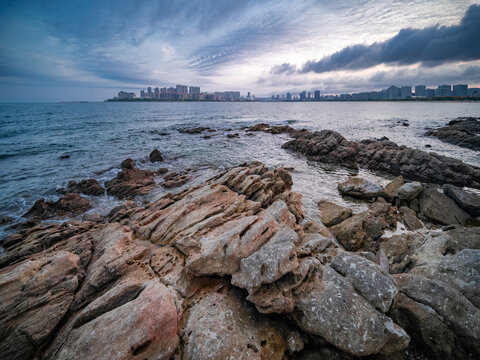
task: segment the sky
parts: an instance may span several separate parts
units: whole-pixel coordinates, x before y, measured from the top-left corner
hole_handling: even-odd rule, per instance
[[[393,84],[397,86],[423,84],[433,87],[442,84],[468,83],[472,87],[480,87],[480,1],[454,0],[410,0],[397,1],[360,0],[330,1],[315,0],[233,1],[228,0],[124,1],[56,1],[0,0],[0,102],[39,102],[83,100],[98,101],[113,97],[121,90],[138,92],[148,86],[161,87],[179,84],[201,86],[202,91],[220,91],[235,90],[260,96],[318,90],[325,94],[347,93],[381,89]]]

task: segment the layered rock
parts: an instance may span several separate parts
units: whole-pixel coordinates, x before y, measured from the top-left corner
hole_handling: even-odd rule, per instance
[[[122,169],[114,179],[105,182],[107,193],[122,198],[127,198],[146,194],[155,187],[154,173],[148,170],[142,170],[135,167],[135,162],[131,159],[126,159],[121,163]]]
[[[460,186],[468,186],[480,189],[480,168],[466,164],[459,160],[432,153],[397,145],[390,141],[365,140],[360,142],[349,141],[338,133],[330,130],[323,130],[315,132],[307,132],[297,135],[297,138],[284,144],[283,148],[302,153],[312,160],[355,168],[361,167],[376,170],[383,171],[410,179],[415,179],[443,184],[448,183]]]
[[[105,191],[101,185],[99,184],[97,180],[93,179],[80,180],[82,181],[77,182],[73,180],[69,182],[66,189],[59,189],[64,193],[81,193],[87,195],[93,195],[97,196],[99,195],[103,195]]]
[[[434,136],[443,141],[460,146],[479,151],[480,149],[480,119],[476,118],[461,118],[450,121],[446,126],[427,131],[425,135],[430,136]]]
[[[32,207],[25,215],[27,217],[39,217],[43,219],[54,217],[73,216],[78,215],[86,211],[90,208],[90,201],[86,198],[82,197],[78,194],[74,194],[68,193],[55,202],[53,201],[47,201],[43,198],[36,201]]]

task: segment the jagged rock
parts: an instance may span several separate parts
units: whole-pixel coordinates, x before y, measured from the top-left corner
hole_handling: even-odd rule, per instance
[[[388,354],[403,350],[408,346],[410,339],[406,333],[388,317],[377,311],[362,297],[358,295],[352,285],[343,277],[327,265],[318,275],[315,280],[310,282],[308,290],[300,293],[296,301],[296,307],[300,312],[294,316],[296,323],[308,333],[321,336],[334,346],[353,355],[364,356],[377,353]]]
[[[131,213],[132,209],[136,208],[137,206],[136,202],[131,200],[125,202],[124,203],[114,207],[109,213],[107,217],[109,220],[109,222],[118,222],[123,219],[128,215]]]
[[[416,199],[420,194],[423,190],[423,187],[421,183],[417,182],[408,182],[410,183],[406,183],[399,188],[397,192],[397,195],[400,199],[410,201]]]
[[[425,135],[430,136],[434,136],[446,142],[474,150],[480,150],[480,122],[478,118],[473,118],[460,118],[449,122],[447,126],[432,130],[427,131]]]
[[[295,139],[284,144],[283,148],[301,153],[313,160],[355,168],[362,167],[373,170],[384,171],[396,175],[401,175],[407,178],[444,184],[448,183],[460,186],[468,186],[480,189],[480,168],[466,164],[459,160],[398,145],[390,141],[364,140],[360,142],[349,141],[339,134],[330,130],[323,130],[311,133],[307,131],[297,135]]]
[[[88,221],[98,223],[102,223],[105,221],[105,217],[99,214],[95,213],[90,213],[92,214],[86,214],[82,217],[82,221]]]
[[[69,182],[66,189],[61,192],[66,193],[82,193],[86,195],[103,195],[105,191],[101,185],[99,184],[97,180],[93,179],[80,180],[82,181],[77,182],[73,180]]]
[[[251,294],[258,290],[262,284],[269,284],[279,280],[282,276],[291,271],[299,266],[296,254],[296,244],[298,241],[298,235],[291,229],[287,227],[282,227],[272,237],[268,242],[257,251],[248,257],[241,260],[239,270],[232,275],[232,285],[246,289]]]
[[[163,157],[161,153],[158,149],[154,149],[149,155],[149,160],[152,162],[160,162],[164,161]]]
[[[90,201],[86,198],[82,197],[78,194],[72,194],[68,193],[60,198],[57,202],[49,201],[45,201],[45,199],[39,199],[25,215],[27,217],[33,217],[37,216],[44,219],[56,216],[71,216],[78,215],[86,211],[90,208]]]
[[[404,274],[393,275],[400,291],[410,299],[417,303],[424,305],[412,311],[406,306],[396,303],[394,308],[398,311],[408,311],[408,317],[417,323],[422,323],[424,333],[440,332],[439,336],[447,340],[438,344],[438,340],[420,338],[425,344],[429,345],[434,353],[449,355],[451,351],[451,358],[476,358],[480,353],[480,310],[476,308],[459,292],[444,282],[429,279],[420,275]],[[439,326],[439,319],[435,317],[433,311],[438,314],[451,331],[447,330],[445,326]],[[433,316],[436,320],[428,322],[422,322],[422,318]],[[455,341],[450,341],[453,334]],[[449,349],[454,346],[453,351]]]
[[[359,255],[347,253],[341,253],[332,259],[331,267],[343,276],[350,280],[355,290],[367,300],[370,304],[383,313],[387,313],[394,297],[398,291],[393,279],[389,274],[378,265],[371,261]]]
[[[422,214],[432,221],[435,222],[446,225],[453,224],[464,224],[469,217],[468,213],[463,210],[451,199],[442,193],[433,188],[429,189],[425,189],[422,193],[419,198],[420,210]]]
[[[386,197],[386,194],[383,188],[379,185],[358,177],[353,177],[343,182],[338,184],[338,189],[341,194],[364,199],[371,199],[379,197]]]
[[[445,184],[442,188],[444,194],[450,198],[455,201],[455,203],[468,213],[473,217],[480,216],[480,195],[470,192],[466,191],[462,189],[449,184]]]
[[[397,177],[384,187],[384,191],[390,200],[397,196],[398,191],[401,186],[404,185],[404,180],[402,176],[401,175]]]
[[[416,215],[415,211],[405,206],[403,206],[399,208],[399,210],[400,214],[405,225],[408,230],[412,231],[423,228],[423,225]]]
[[[199,134],[205,131],[214,130],[208,127],[194,127],[192,128],[184,128],[177,130],[181,133],[194,134]]]
[[[155,185],[154,177],[154,173],[148,170],[141,170],[135,167],[135,162],[131,159],[127,159],[122,162],[122,171],[120,171],[114,179],[104,182],[107,189],[107,193],[121,198],[132,197],[138,195],[144,195],[153,189]]]
[[[282,359],[287,349],[287,342],[281,327],[256,313],[252,307],[242,300],[239,293],[225,284],[219,284],[213,290],[200,292],[193,298],[182,327],[183,359]]]
[[[395,228],[397,220],[395,214],[395,209],[390,204],[377,202],[370,206],[369,210],[355,215],[334,226],[329,228],[335,235],[338,241],[348,250],[355,251],[361,248],[370,249],[376,247],[372,242],[381,237],[385,229],[391,229]]]
[[[172,173],[165,175],[164,178],[165,181],[162,184],[163,187],[169,188],[178,187],[183,185],[193,178],[191,177],[193,176],[188,176],[183,174],[175,173],[177,172],[172,172]]]
[[[321,213],[320,218],[323,224],[327,226],[332,226],[337,224],[349,218],[352,214],[352,209],[341,206],[331,202],[322,200],[318,203],[318,207]]]
[[[295,216],[297,223],[299,223],[303,221],[305,217],[304,211],[302,207],[302,195],[299,193],[290,191],[286,191],[277,196],[277,198],[283,200],[287,205],[290,212]],[[290,184],[286,186],[291,186]]]
[[[389,238],[382,238],[379,247],[379,252],[381,251],[387,257],[389,265],[389,272],[393,274],[404,272],[411,262],[411,257],[416,249],[424,240],[422,234],[408,233],[409,234],[395,235]]]
[[[238,133],[234,133],[232,134],[227,134],[227,138],[238,138],[239,136],[239,134]]]

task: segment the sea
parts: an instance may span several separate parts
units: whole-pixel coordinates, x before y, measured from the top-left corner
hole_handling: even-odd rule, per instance
[[[23,216],[37,199],[57,200],[60,195],[57,191],[71,180],[94,178],[101,183],[114,177],[120,170],[120,162],[129,157],[137,162],[138,167],[153,170],[166,166],[171,172],[189,169],[193,179],[181,188],[167,190],[160,186],[146,196],[134,199],[140,204],[160,198],[167,192],[178,191],[209,179],[227,168],[246,162],[257,160],[270,167],[290,167],[294,183],[293,190],[303,194],[303,205],[309,219],[315,219],[318,215],[317,202],[323,199],[352,207],[356,212],[365,209],[365,203],[340,198],[336,184],[355,174],[384,183],[393,178],[388,174],[381,174],[363,170],[357,172],[341,167],[309,161],[301,155],[282,149],[281,145],[290,139],[287,134],[277,135],[258,133],[247,137],[244,127],[259,123],[275,125],[287,124],[295,128],[314,130],[331,129],[339,132],[349,140],[359,140],[386,137],[399,144],[456,158],[480,167],[480,157],[478,152],[445,143],[435,138],[424,136],[426,129],[442,126],[452,119],[468,116],[480,117],[480,103],[476,102],[234,102],[137,102],[133,103],[101,102],[90,103],[0,104],[0,216],[13,217],[13,223],[26,220]],[[89,212],[105,215],[122,201],[110,196],[91,197],[92,208]],[[198,126],[215,129],[207,140],[203,134],[181,134],[178,129]],[[160,150],[166,160],[162,163],[150,163],[147,156],[155,148]],[[0,238],[8,233],[12,222],[0,228]],[[227,138],[227,134],[239,133],[239,138]],[[50,220],[62,222],[67,219]]]

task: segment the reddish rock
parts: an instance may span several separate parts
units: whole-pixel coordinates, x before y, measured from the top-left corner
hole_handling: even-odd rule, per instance
[[[43,219],[58,216],[71,216],[78,215],[86,211],[90,208],[90,201],[86,198],[82,197],[78,194],[66,194],[60,198],[57,202],[50,201],[46,201],[43,198],[35,202],[31,209],[24,215],[27,217],[35,217],[37,216]]]

